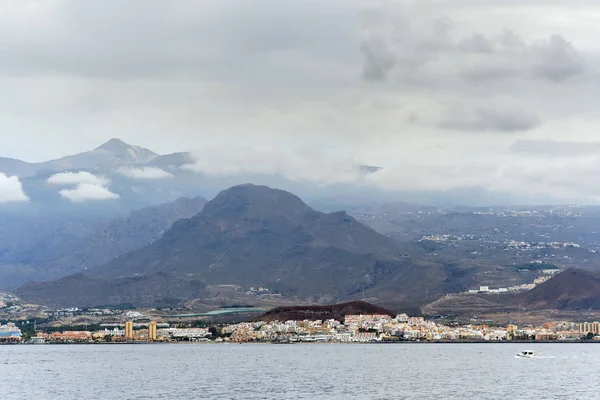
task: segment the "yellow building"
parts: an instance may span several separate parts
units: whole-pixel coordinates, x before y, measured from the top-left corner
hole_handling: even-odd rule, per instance
[[[133,322],[131,321],[127,321],[125,325],[125,338],[128,339],[133,339]]]
[[[516,335],[517,327],[518,329],[517,325],[509,324],[507,327],[507,334],[509,338],[509,340],[513,338]]]
[[[157,340],[157,324],[155,321],[151,321],[148,325],[148,339],[153,341],[156,340]]]

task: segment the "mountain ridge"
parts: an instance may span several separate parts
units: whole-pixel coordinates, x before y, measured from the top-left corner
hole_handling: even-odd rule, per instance
[[[412,258],[405,253],[412,251],[419,252],[417,247],[396,242],[361,224],[344,212],[325,214],[313,210],[299,198],[291,193],[262,186],[249,184],[235,186],[222,192],[206,204],[202,212],[191,218],[178,221],[158,240],[148,246],[125,254],[109,262],[87,270],[88,279],[106,281],[145,277],[166,272],[179,282],[196,281],[206,285],[234,284],[242,287],[263,286],[287,296],[309,299],[322,303],[349,296],[359,297],[364,291],[378,286],[400,284],[398,280],[413,268]],[[23,287],[17,292],[21,297],[33,300],[52,297],[50,293],[58,287],[51,283]],[[102,304],[117,300],[106,298]],[[81,303],[90,304],[88,300],[81,298]],[[398,286],[401,292],[411,290]],[[160,301],[158,295],[152,301]]]
[[[35,234],[15,237],[13,226],[17,227],[22,219],[4,221],[6,228],[12,230],[12,234],[0,235],[0,282],[13,284],[22,283],[33,278],[37,280],[54,279],[64,275],[83,270],[88,267],[104,263],[121,254],[144,246],[155,240],[177,220],[191,217],[201,211],[206,201],[203,197],[197,197],[192,199],[180,198],[173,202],[148,207],[132,212],[127,217],[111,219],[107,222],[95,221],[71,221],[59,219],[60,227],[55,222],[45,223],[34,216],[30,217],[34,225]]]

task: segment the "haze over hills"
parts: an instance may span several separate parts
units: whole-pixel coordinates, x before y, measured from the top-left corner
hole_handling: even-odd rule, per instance
[[[422,286],[414,286],[420,279],[427,280],[433,294],[443,294],[448,276],[443,267],[433,262],[419,261],[419,247],[388,238],[359,223],[344,212],[325,214],[313,210],[291,193],[253,185],[241,185],[225,190],[207,204],[201,213],[189,219],[176,222],[160,239],[148,246],[121,256],[104,265],[89,269],[84,276],[64,279],[58,282],[30,284],[19,289],[18,294],[25,299],[35,301],[54,299],[53,304],[74,304],[85,305],[119,303],[125,300],[121,297],[102,297],[88,296],[81,288],[93,280],[115,286],[127,279],[138,279],[139,289],[132,288],[132,292],[146,292],[144,288],[145,280],[158,275],[167,276],[175,285],[168,291],[160,291],[152,298],[145,296],[136,299],[126,298],[135,304],[156,304],[166,292],[182,294],[176,289],[185,282],[200,282],[207,285],[238,285],[243,288],[262,286],[286,296],[318,302],[380,294],[380,301],[395,302],[423,297]],[[79,297],[65,295],[65,293],[77,293]]]
[[[112,217],[144,207],[172,201],[179,197],[200,197],[211,198],[225,188],[247,182],[282,188],[302,196],[306,200],[324,210],[350,209],[358,205],[370,206],[376,202],[396,202],[400,200],[417,204],[449,205],[464,204],[477,205],[535,203],[535,198],[519,198],[516,194],[496,193],[481,189],[462,188],[442,191],[430,190],[412,190],[364,184],[365,178],[386,172],[384,167],[348,163],[340,171],[323,171],[323,178],[317,173],[303,172],[299,174],[284,173],[278,166],[265,165],[259,168],[252,168],[260,159],[244,158],[244,154],[232,165],[212,165],[214,158],[196,169],[200,156],[191,152],[163,154],[113,138],[92,150],[48,161],[32,163],[10,158],[0,158],[0,173],[8,177],[15,176],[20,179],[24,195],[29,198],[30,203],[48,208],[48,212],[63,212],[73,202],[80,202],[79,206],[87,206],[93,203],[105,203],[104,212],[109,214],[113,209]],[[67,178],[63,175],[58,178],[52,176],[62,173],[76,174]]]
[[[59,216],[57,220],[40,219],[36,214],[28,218],[4,218],[4,234],[0,236],[0,286],[5,286],[21,284],[28,280],[41,280],[52,279],[104,263],[119,255],[142,247],[155,240],[177,220],[188,218],[200,212],[206,202],[205,198],[198,197],[193,199],[181,198],[173,202],[146,208],[133,212],[129,216],[103,222],[79,216],[79,223],[64,221]],[[30,225],[31,231],[24,231],[20,226],[25,220]]]
[[[0,158],[0,171],[8,175],[15,175],[21,177],[26,177],[42,172],[56,172],[68,170],[76,170],[85,169],[98,170],[119,167],[117,166],[136,164],[144,164],[154,159],[159,156],[150,150],[137,146],[130,145],[114,137],[100,146],[92,150],[78,154],[63,157],[59,159],[36,163],[30,163],[19,160],[7,158]]]
[[[263,172],[252,172],[251,168],[246,172],[245,166],[240,166],[239,173],[230,174],[221,172],[221,167],[207,165],[209,172],[196,170],[194,166],[200,159],[189,151],[162,155],[143,147],[127,144],[116,137],[92,150],[54,160],[36,163],[30,163],[14,159],[0,158],[0,176],[17,177],[22,187],[21,199],[29,199],[29,204],[52,213],[67,213],[74,203],[81,208],[88,207],[93,214],[99,209],[110,217],[116,217],[140,208],[172,201],[179,197],[202,197],[211,198],[225,188],[246,182],[262,183],[284,188],[314,199],[334,193],[345,193],[349,199],[360,195],[361,190],[353,184],[342,184],[318,185],[318,179],[307,175],[301,179],[290,179],[275,170],[267,169]],[[357,164],[350,168],[355,179],[378,172],[382,168]],[[0,213],[6,212],[2,206]]]
[[[600,236],[594,227],[600,222],[600,208],[567,206],[545,207],[439,207],[397,201],[422,198],[416,193],[383,193],[350,183],[319,186],[309,181],[293,181],[282,175],[264,174],[212,175],[183,168],[198,161],[191,153],[160,154],[113,139],[93,150],[43,163],[25,163],[18,160],[0,159],[0,172],[19,175],[29,202],[0,204],[0,286],[13,286],[29,280],[41,281],[88,269],[76,282],[93,277],[96,285],[110,287],[112,280],[162,273],[161,278],[185,283],[194,276],[204,285],[213,286],[227,283],[232,279],[242,285],[271,285],[286,294],[320,302],[366,298],[389,307],[400,305],[418,306],[444,294],[467,290],[478,285],[507,286],[531,282],[537,271],[520,268],[534,262],[560,268],[579,267],[593,271],[600,271]],[[153,221],[155,211],[132,214],[134,229],[119,225],[132,211],[163,203],[170,203],[181,197],[212,196],[228,186],[235,186],[242,179],[252,182],[273,182],[275,186],[289,190],[293,188],[315,208],[333,213],[321,215],[292,195],[276,202],[268,196],[249,197],[250,209],[236,212],[235,201],[243,203],[240,196],[217,196],[209,213],[176,226],[166,234],[173,241],[128,254],[154,241],[174,220],[193,217],[193,213],[174,214],[168,221]],[[216,220],[239,225],[243,236],[223,235]],[[343,234],[354,224],[362,226],[361,240],[353,244]],[[316,285],[310,277],[307,260],[339,269],[316,268]],[[357,166],[365,174],[378,174],[378,167]],[[208,266],[201,263],[190,266],[192,259],[212,260]],[[253,260],[247,269],[233,270],[233,266],[248,264],[247,259]],[[335,273],[344,278],[335,284],[330,281]],[[271,237],[288,239],[287,245],[273,241]],[[280,276],[275,272],[279,268],[290,272]],[[105,262],[103,270],[89,269]],[[184,299],[189,293],[170,297]],[[123,255],[122,259],[111,261],[116,255]],[[197,236],[201,245],[189,238]],[[415,268],[396,268],[410,264]],[[335,211],[346,209],[348,214]]]

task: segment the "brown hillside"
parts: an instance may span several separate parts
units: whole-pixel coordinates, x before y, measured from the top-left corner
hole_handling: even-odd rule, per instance
[[[393,312],[384,308],[362,301],[353,301],[345,303],[333,305],[315,306],[299,306],[277,307],[267,312],[257,319],[264,321],[308,320],[320,320],[335,319],[343,322],[345,315],[370,314],[379,314],[395,316]]]
[[[582,269],[570,268],[557,275],[520,296],[517,300],[519,306],[524,308],[529,309],[584,310],[600,310],[600,277]]]

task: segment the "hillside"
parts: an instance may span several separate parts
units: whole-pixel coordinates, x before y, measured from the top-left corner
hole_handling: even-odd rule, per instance
[[[145,208],[131,213],[127,218],[114,220],[90,239],[83,250],[80,266],[84,268],[91,267],[105,263],[120,255],[143,247],[155,241],[177,221],[193,217],[201,212],[207,201],[200,196],[193,199],[181,198],[173,202]]]
[[[388,315],[394,317],[395,313],[384,308],[376,306],[367,302],[361,301],[353,301],[346,303],[331,305],[296,306],[282,307],[278,307],[268,311],[257,319],[263,321],[279,321],[296,320],[300,321],[305,320],[320,320],[335,319],[340,321],[344,320],[345,315],[370,314]]]
[[[131,213],[128,217],[115,219],[105,222],[74,215],[72,220],[58,216],[53,218],[36,215],[27,218],[29,230],[24,230],[21,224],[25,218],[16,218],[0,217],[3,229],[0,230],[0,284],[5,285],[21,284],[29,280],[46,280],[81,271],[86,268],[105,263],[117,256],[145,246],[153,242],[176,221],[194,216],[202,210],[206,202],[204,198],[198,197],[193,199],[181,198],[173,202],[145,208]]]
[[[88,270],[86,274],[95,279],[109,280],[124,277],[140,277],[167,272],[182,281],[195,280],[208,285],[234,284],[245,288],[262,286],[286,296],[300,298],[323,304],[341,298],[359,298],[364,295],[376,296],[379,287],[388,301],[422,296],[425,291],[418,283],[423,279],[435,279],[427,283],[432,294],[444,292],[448,277],[441,266],[431,263],[412,262],[419,249],[412,245],[398,242],[377,233],[343,212],[326,214],[315,211],[291,193],[262,186],[238,185],[222,192],[205,206],[204,210],[193,218],[179,221],[157,241],[148,246],[121,256],[108,263]],[[19,290],[19,296],[32,300],[50,299],[58,291],[78,291],[76,281],[72,289],[52,282],[36,286],[34,291],[29,285]],[[112,300],[107,296],[106,304]]]
[[[88,169],[93,170],[117,167],[121,165],[140,164],[151,161],[157,157],[157,154],[147,149],[137,146],[127,144],[119,139],[113,138],[95,149],[77,154],[66,156],[59,159],[35,163],[30,163],[20,160],[5,158],[0,158],[0,171],[10,175],[16,175],[22,177],[31,176],[38,172],[47,171],[59,172],[57,171]]]
[[[600,310],[600,276],[580,269],[570,268],[557,275],[520,296],[517,302],[520,307],[527,309],[588,310]]]
[[[86,307],[91,307],[111,304],[115,305],[127,303],[140,306],[155,305],[166,305],[171,306],[178,303],[178,299],[205,295],[205,285],[201,282],[194,280],[181,280],[167,273],[157,273],[139,277],[132,277],[107,280],[91,278],[79,273],[52,282],[52,290],[48,290],[48,283],[40,282],[28,282],[17,291],[24,300],[34,299],[38,303],[53,307],[67,307],[71,306]]]

